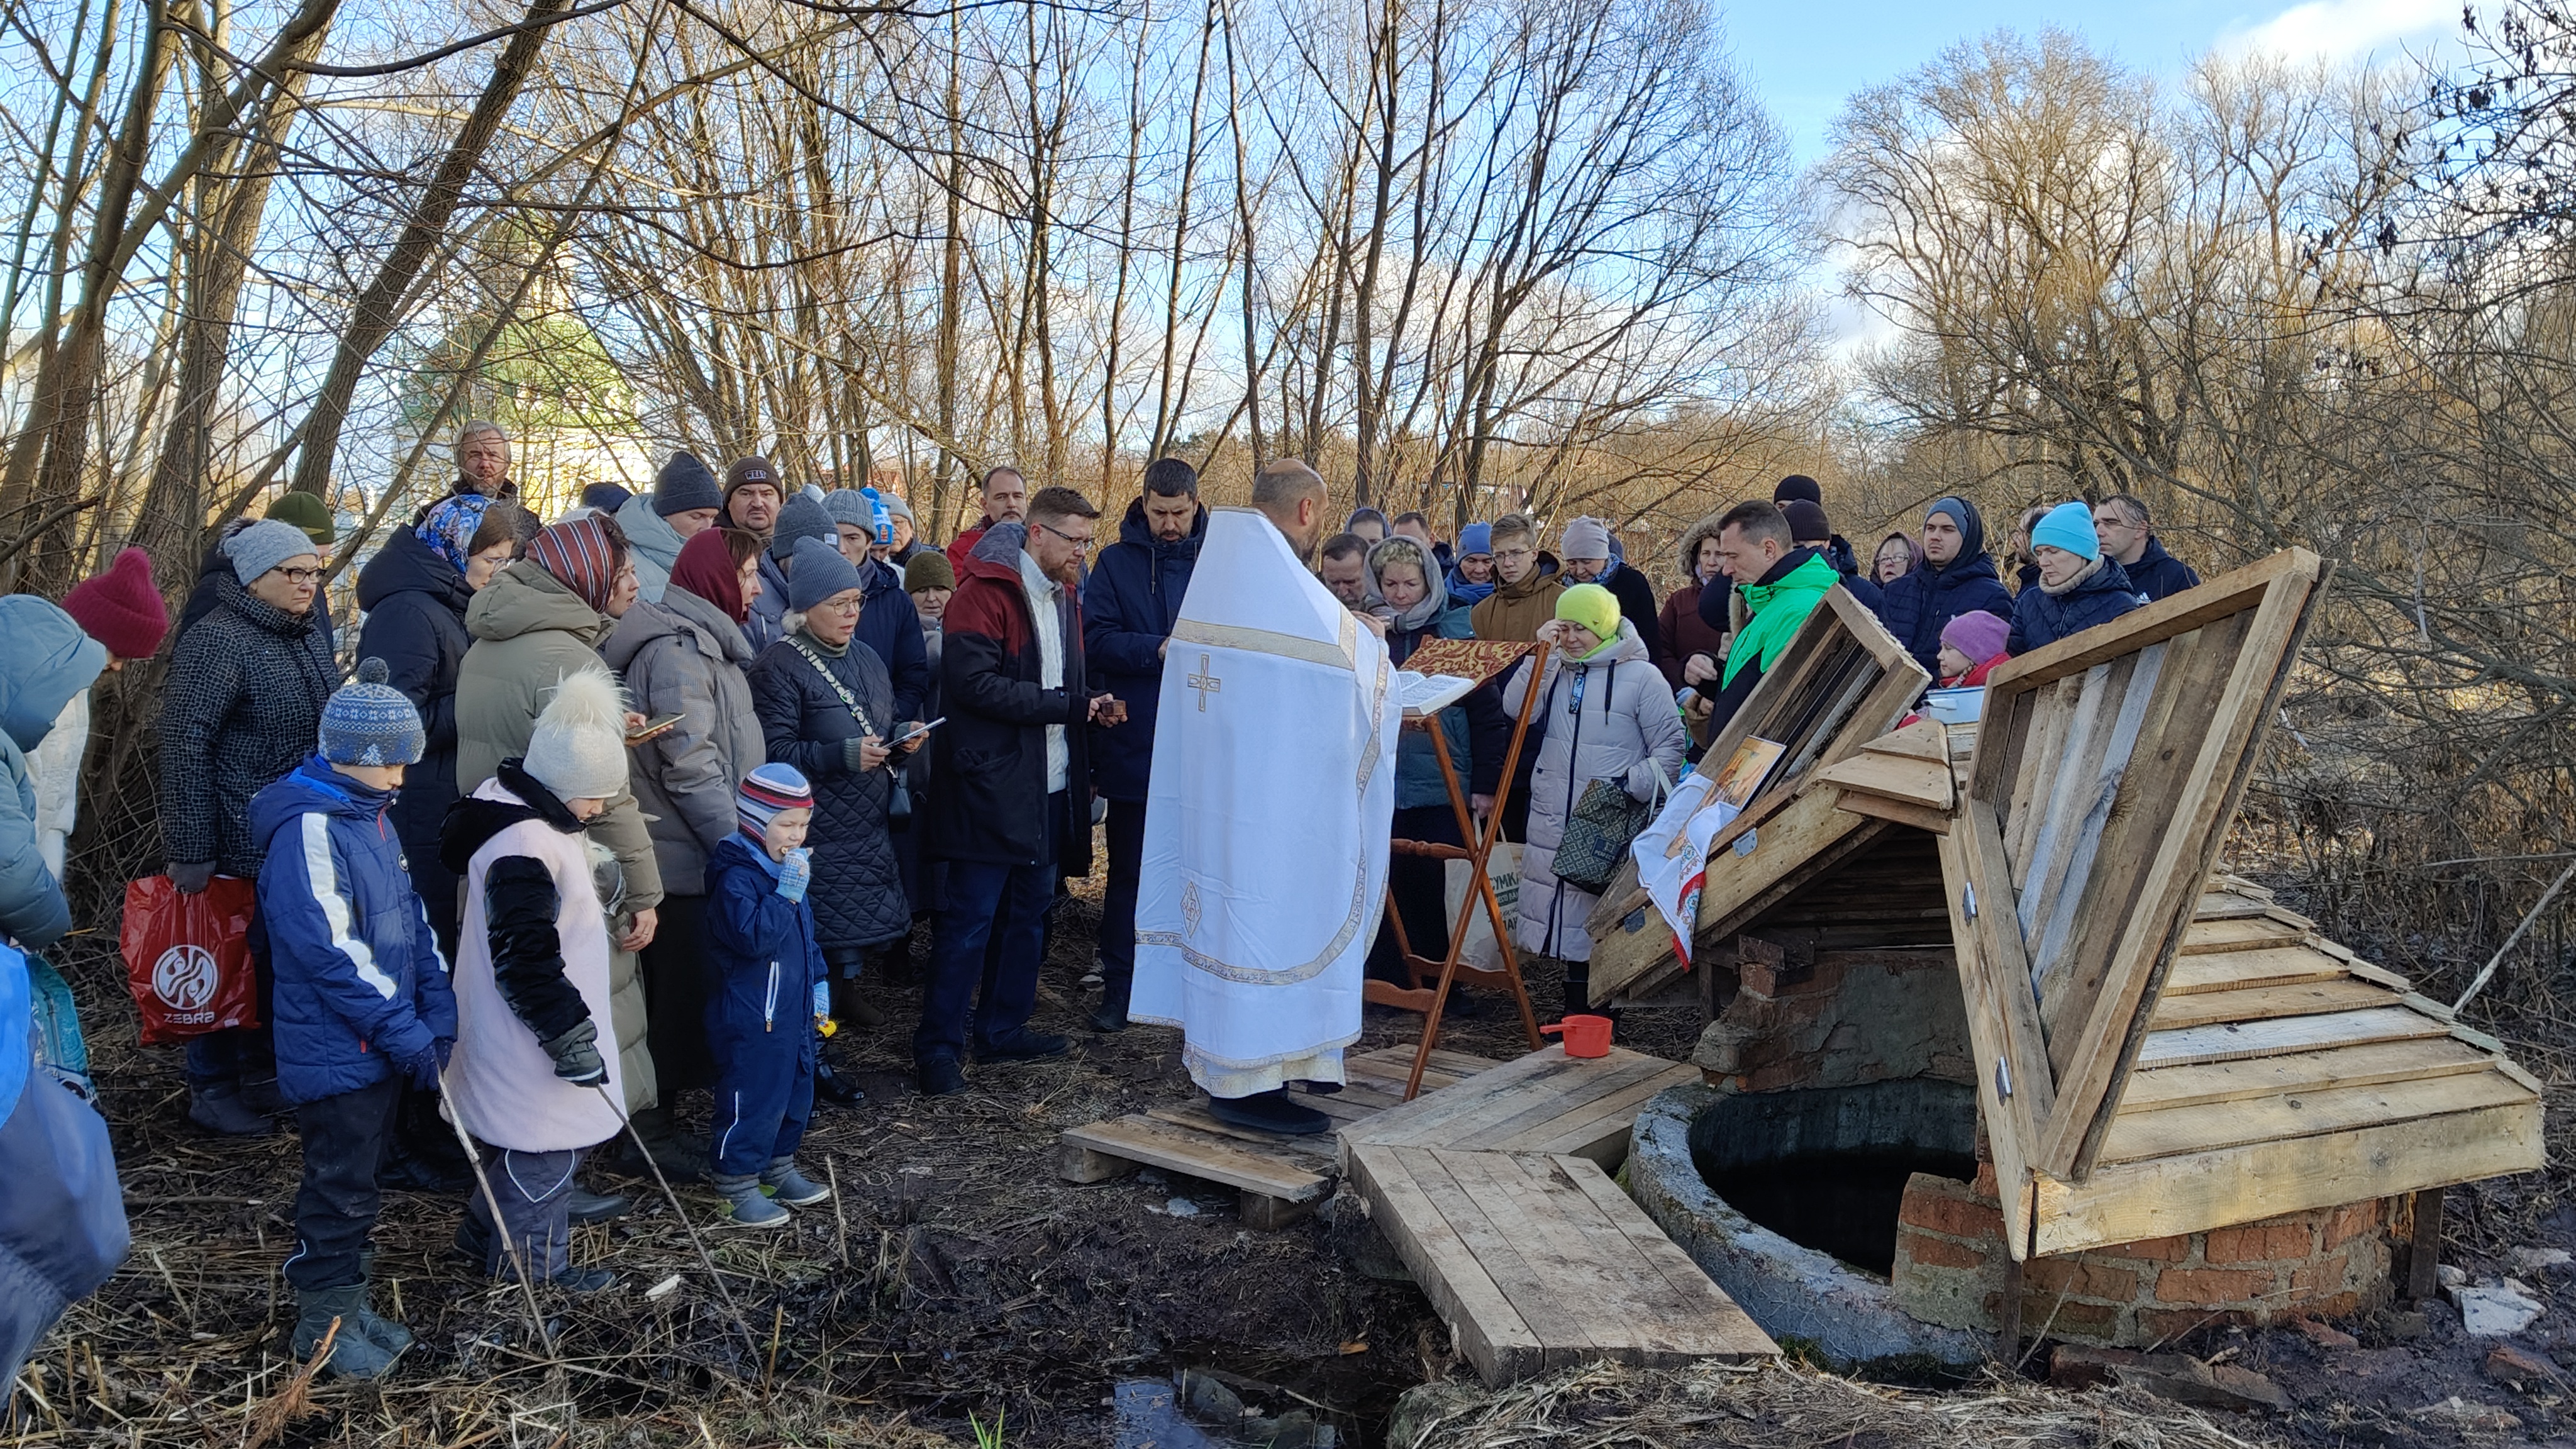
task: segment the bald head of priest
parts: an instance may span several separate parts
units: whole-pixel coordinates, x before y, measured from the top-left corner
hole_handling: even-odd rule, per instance
[[[1255,474],[1251,498],[1252,506],[1267,517],[1280,532],[1300,562],[1311,564],[1323,531],[1329,493],[1323,480],[1309,464],[1293,459],[1279,459],[1265,465]]]

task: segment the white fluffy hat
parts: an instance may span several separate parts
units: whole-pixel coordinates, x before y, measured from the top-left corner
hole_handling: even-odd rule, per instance
[[[562,679],[536,722],[524,760],[526,772],[564,799],[614,797],[628,787],[629,761],[624,735],[625,699],[617,679],[604,668],[584,668]]]

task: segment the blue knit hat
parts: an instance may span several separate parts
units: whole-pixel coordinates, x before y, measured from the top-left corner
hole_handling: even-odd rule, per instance
[[[808,537],[797,540],[790,562],[787,607],[801,613],[844,591],[864,589],[864,582],[858,570],[836,548],[820,539]]]
[[[1491,555],[1491,525],[1486,522],[1474,522],[1461,529],[1457,543],[1456,555],[1461,558],[1480,554]]]
[[[367,766],[411,765],[425,754],[426,740],[422,722],[410,699],[387,683],[390,674],[382,658],[369,657],[360,663],[357,680],[332,693],[321,713],[318,744],[323,758],[333,764]]]
[[[790,765],[771,761],[746,774],[736,794],[737,817],[743,834],[765,843],[766,830],[775,816],[789,809],[812,809],[814,797],[811,785],[801,773]]]
[[[2052,546],[2089,560],[2099,559],[2100,546],[2090,507],[2080,501],[2070,501],[2054,507],[2034,526],[2031,534],[2033,547]]]

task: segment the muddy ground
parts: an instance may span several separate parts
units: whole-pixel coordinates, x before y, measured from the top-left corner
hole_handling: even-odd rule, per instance
[[[136,1249],[122,1273],[49,1339],[29,1371],[19,1444],[967,1444],[998,1423],[1009,1446],[1185,1444],[1189,1430],[1120,1421],[1117,1390],[1204,1367],[1273,1415],[1302,1408],[1346,1443],[1379,1444],[1401,1393],[1427,1381],[1453,1381],[1445,1396],[1411,1401],[1435,1444],[1918,1444],[2415,1444],[2561,1442],[2576,1426],[2561,1378],[2497,1384],[2445,1305],[2384,1313],[2353,1325],[2357,1346],[2324,1349],[2292,1329],[2209,1333],[2184,1347],[2269,1373],[2298,1403],[2287,1416],[2199,1415],[2127,1391],[2074,1395],[2044,1387],[2044,1347],[2013,1372],[1952,1386],[1864,1386],[1796,1366],[1756,1373],[1577,1371],[1503,1395],[1477,1390],[1419,1291],[1359,1272],[1326,1221],[1248,1232],[1230,1191],[1154,1174],[1079,1187],[1055,1176],[1055,1135],[1065,1127],[1190,1096],[1171,1033],[1146,1028],[1103,1038],[1081,1028],[1097,883],[1062,904],[1037,1025],[1074,1036],[1066,1059],[972,1070],[973,1091],[937,1101],[910,1094],[907,1041],[918,992],[882,985],[888,1026],[844,1033],[828,1050],[868,1091],[865,1105],[820,1112],[803,1160],[841,1186],[840,1208],[804,1212],[791,1234],[712,1229],[714,1199],[702,1186],[679,1191],[731,1288],[739,1319],[709,1287],[681,1224],[645,1183],[619,1182],[646,1204],[625,1220],[580,1230],[575,1254],[619,1270],[620,1287],[593,1300],[541,1296],[553,1361],[518,1288],[482,1282],[448,1251],[461,1203],[423,1193],[390,1193],[379,1233],[381,1295],[421,1336],[397,1377],[383,1388],[297,1387],[283,1349],[292,1314],[277,1271],[290,1243],[297,1151],[291,1132],[249,1141],[211,1139],[188,1127],[178,1052],[136,1047],[110,928],[77,938],[56,955],[79,995],[128,1193]],[[2500,1271],[2514,1245],[2576,1245],[2576,1208],[2560,1208],[2554,1178],[2493,1184],[2453,1199],[2452,1257],[2477,1271]],[[2552,1308],[2517,1344],[2555,1372],[2554,1350],[2576,1366],[2576,1297],[2563,1270],[2522,1275]],[[1680,1059],[1697,1038],[1695,1006],[1627,1012],[1623,1043]],[[1443,1034],[1445,1045],[1500,1057],[1521,1049],[1509,1005],[1489,999]],[[1413,1041],[1417,1019],[1372,1011],[1365,1046]],[[1540,970],[1532,983],[1543,1021],[1558,1014],[1557,984]]]

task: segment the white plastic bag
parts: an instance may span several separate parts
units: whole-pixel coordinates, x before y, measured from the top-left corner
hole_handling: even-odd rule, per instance
[[[1515,918],[1519,885],[1518,870],[1521,847],[1518,843],[1497,841],[1489,858],[1489,878],[1507,928]],[[1501,970],[1502,957],[1493,932],[1491,918],[1480,902],[1469,918],[1461,963],[1487,970]],[[1445,862],[1444,898],[1447,919],[1454,923],[1467,900],[1473,864],[1463,859]]]

